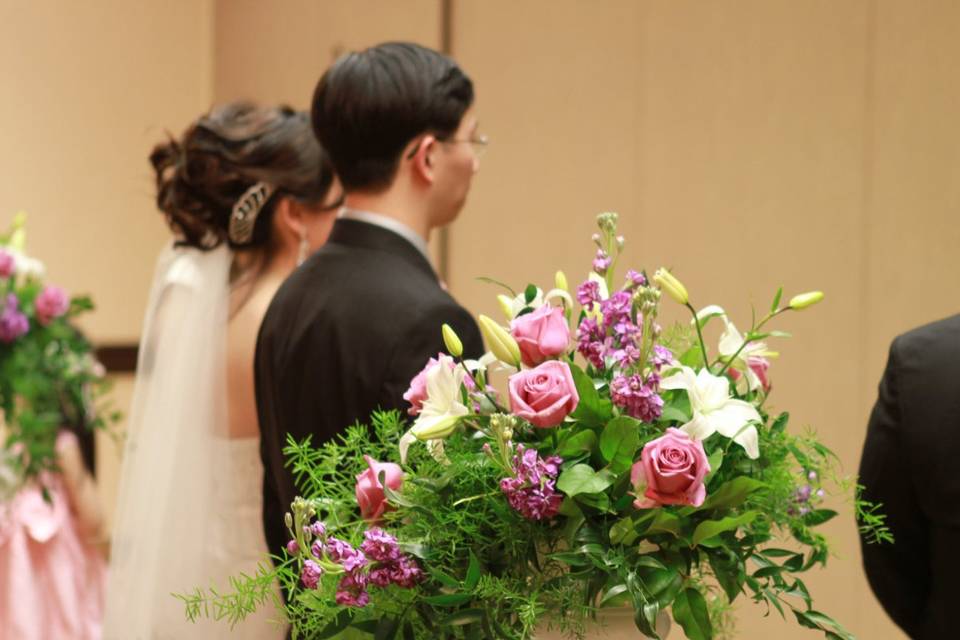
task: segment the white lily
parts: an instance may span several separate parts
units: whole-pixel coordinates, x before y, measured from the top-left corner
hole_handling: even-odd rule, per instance
[[[399,445],[401,457],[401,462],[405,462],[408,448],[415,440],[427,441],[447,438],[453,431],[459,418],[467,414],[469,409],[462,403],[460,393],[466,373],[461,366],[455,364],[449,356],[441,354],[438,358],[438,362],[426,374],[427,399],[423,402],[421,410],[413,425],[401,439]]]
[[[683,366],[674,374],[662,380],[659,387],[666,390],[682,389],[687,391],[693,416],[691,420],[680,428],[694,439],[703,440],[716,432],[733,440],[743,447],[750,458],[754,459],[759,456],[758,433],[752,422],[761,422],[761,417],[752,404],[731,397],[728,382],[725,378],[713,375],[705,368],[696,373],[689,367]]]
[[[739,351],[738,355],[732,365],[744,372],[749,390],[752,391],[762,387],[763,383],[750,365],[750,358],[764,358],[777,357],[777,353],[769,350],[765,342],[758,341],[749,343],[740,350],[744,338],[724,314],[722,317],[725,323],[726,327],[719,340],[718,351],[725,363]]]
[[[547,303],[559,298],[564,300],[568,308],[572,306],[573,300],[568,292],[558,287],[551,290],[545,294],[540,288],[536,288],[536,294],[532,301],[528,303],[526,301],[525,293],[521,293],[513,298],[502,294],[498,297],[503,311],[508,321],[514,319],[524,308],[529,307],[533,309],[537,309]]]

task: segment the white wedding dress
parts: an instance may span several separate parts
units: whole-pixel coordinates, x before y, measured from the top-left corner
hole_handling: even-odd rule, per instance
[[[232,628],[226,620],[186,621],[184,604],[171,593],[189,594],[202,587],[230,591],[229,577],[256,573],[258,563],[269,563],[261,518],[263,468],[259,457],[259,438],[229,438],[225,378],[227,317],[231,253],[225,246],[209,252],[170,247],[159,258],[143,330],[116,513],[104,627],[105,640],[283,639],[286,627],[274,621],[280,618],[272,600]]]

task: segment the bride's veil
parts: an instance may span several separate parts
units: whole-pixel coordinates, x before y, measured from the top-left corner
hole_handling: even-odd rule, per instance
[[[206,564],[211,544],[209,516],[213,509],[213,489],[218,463],[213,439],[226,434],[225,350],[231,253],[226,246],[208,252],[169,246],[158,260],[142,334],[133,400],[130,413],[115,521],[104,628],[106,639],[161,638],[181,637],[175,630],[185,628],[184,604],[171,595],[209,586],[211,575]]]

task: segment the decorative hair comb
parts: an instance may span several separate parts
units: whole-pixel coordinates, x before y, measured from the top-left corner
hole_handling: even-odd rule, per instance
[[[247,244],[251,241],[257,217],[265,204],[275,190],[273,186],[262,182],[258,182],[252,186],[241,196],[233,207],[229,223],[228,235],[233,244],[242,245]]]

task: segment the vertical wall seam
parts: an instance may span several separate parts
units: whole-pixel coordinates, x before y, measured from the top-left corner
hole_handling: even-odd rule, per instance
[[[449,56],[453,56],[453,0],[440,0],[440,10],[439,39],[441,52]],[[438,247],[438,274],[441,280],[449,284],[450,272],[450,233],[449,226],[444,226],[439,231],[437,247]]]
[[[869,360],[870,337],[875,333],[870,326],[872,296],[871,291],[872,279],[870,270],[872,255],[871,223],[873,215],[876,162],[876,94],[878,9],[876,0],[868,0],[867,6],[866,25],[863,108],[863,137],[861,166],[860,247],[859,281],[860,287],[860,303],[857,315],[859,326],[859,350],[858,385],[861,395],[860,406],[865,407],[869,404],[870,394],[867,390],[867,364]],[[866,414],[863,414],[863,425],[866,425]]]

